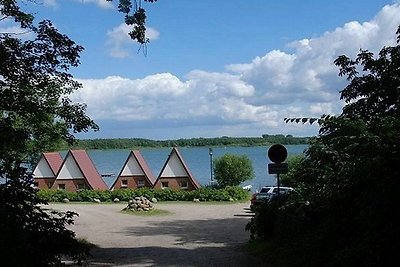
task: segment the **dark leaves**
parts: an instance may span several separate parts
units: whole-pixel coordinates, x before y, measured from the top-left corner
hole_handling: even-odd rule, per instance
[[[311,124],[313,124],[315,122],[319,123],[319,119],[315,118],[284,118],[285,123],[300,123],[300,122],[304,124],[308,122]]]
[[[126,24],[132,26],[132,30],[129,33],[130,38],[142,45],[148,44],[149,40],[146,36],[146,12],[144,8],[142,8],[142,0],[119,0],[118,11],[125,14],[124,20]],[[158,0],[145,0],[143,1],[153,3]],[[113,0],[106,0],[111,1]]]
[[[83,48],[65,35],[58,32],[49,20],[41,21],[36,27],[31,26],[34,38],[22,41],[15,36],[5,35],[0,35],[0,105],[1,123],[8,131],[9,135],[2,135],[2,150],[0,164],[0,168],[7,168],[6,172],[10,172],[13,164],[5,166],[1,163],[14,161],[19,162],[39,151],[47,150],[62,139],[72,140],[69,128],[74,132],[86,131],[90,129],[98,129],[97,125],[85,115],[86,106],[69,104],[67,109],[60,99],[64,96],[68,95],[81,86],[78,82],[72,79],[72,75],[68,72],[70,68],[79,65],[79,55]]]

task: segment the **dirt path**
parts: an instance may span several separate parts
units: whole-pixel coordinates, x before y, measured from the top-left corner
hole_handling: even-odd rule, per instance
[[[60,210],[73,210],[81,215],[75,221],[75,225],[71,227],[76,233],[78,237],[84,238],[98,246],[92,252],[93,258],[89,260],[92,266],[254,266],[255,262],[242,247],[249,239],[249,234],[244,229],[251,216],[249,212],[247,203],[221,204],[189,203],[169,203],[165,204],[157,204],[157,209],[167,210],[172,214],[153,216],[138,216],[120,213],[125,204],[51,204],[49,207]]]

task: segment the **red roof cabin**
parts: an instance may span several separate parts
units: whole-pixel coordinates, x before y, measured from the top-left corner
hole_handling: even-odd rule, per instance
[[[50,189],[53,185],[57,174],[62,164],[63,160],[61,156],[58,152],[47,152],[43,153],[40,159],[33,172],[34,182],[34,187],[41,189]]]
[[[154,188],[159,189],[168,189],[166,188],[174,189],[189,190],[193,190],[197,189],[201,187],[190,171],[178,149],[174,147],[168,157],[160,173],[154,186]]]
[[[108,188],[106,184],[96,169],[92,161],[89,156],[85,150],[70,150],[67,154],[61,167],[57,175],[54,183],[51,189],[57,189],[69,191],[75,191],[85,189],[107,190]]]
[[[118,177],[115,181],[113,185],[111,186],[111,190],[118,189],[122,189],[129,188],[134,189],[144,187],[152,188],[155,182],[155,178],[151,171],[146,162],[139,151],[135,150],[130,152],[128,157]]]

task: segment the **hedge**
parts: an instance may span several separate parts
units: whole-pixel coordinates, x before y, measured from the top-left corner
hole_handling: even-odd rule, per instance
[[[160,189],[143,188],[137,189],[119,189],[111,191],[107,190],[80,190],[76,192],[69,192],[62,190],[57,190],[47,189],[38,191],[37,194],[40,199],[46,202],[61,202],[66,198],[72,202],[92,202],[95,198],[100,200],[102,202],[112,202],[116,197],[121,201],[128,201],[134,197],[139,196],[144,196],[150,199],[154,197],[159,201],[191,201],[194,199],[198,199],[201,201],[215,201],[248,200],[250,196],[248,191],[238,187],[228,186],[222,189],[208,188],[201,188],[191,191],[180,190]]]

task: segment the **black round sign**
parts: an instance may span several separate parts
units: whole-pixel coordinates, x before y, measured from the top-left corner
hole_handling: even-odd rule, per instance
[[[271,161],[275,163],[281,163],[286,160],[288,154],[286,149],[283,145],[279,144],[275,144],[270,147],[268,151],[268,156]]]

